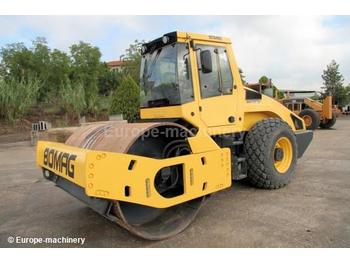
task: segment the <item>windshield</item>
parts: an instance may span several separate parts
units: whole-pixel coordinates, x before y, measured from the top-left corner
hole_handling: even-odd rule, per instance
[[[191,81],[189,58],[188,48],[186,44],[177,43],[177,44],[167,46],[158,49],[150,53],[145,54],[142,59],[141,68],[141,107],[156,107],[182,104],[193,100],[193,91]]]

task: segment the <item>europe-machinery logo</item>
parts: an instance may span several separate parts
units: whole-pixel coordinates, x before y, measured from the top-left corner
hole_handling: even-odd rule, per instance
[[[44,153],[44,165],[48,167],[66,175],[72,178],[74,178],[74,174],[75,162],[77,155],[67,153],[58,151],[54,149],[49,148],[45,148]]]

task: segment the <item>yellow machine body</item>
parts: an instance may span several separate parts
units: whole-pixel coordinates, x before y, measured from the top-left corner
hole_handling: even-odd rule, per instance
[[[84,189],[87,196],[114,200],[118,200],[146,205],[151,207],[164,208],[176,205],[207,194],[229,187],[231,184],[230,154],[229,149],[225,148],[212,151],[164,159],[155,159],[127,154],[121,154],[101,151],[89,150],[68,146],[60,143],[46,142],[40,141],[37,146],[37,164],[42,167],[76,184]],[[162,197],[156,190],[153,182],[158,171],[165,167],[181,164],[183,169],[184,190],[184,194],[175,197],[169,198]],[[69,152],[69,157],[60,158],[59,153]],[[133,161],[133,166],[131,170],[129,166],[131,161]],[[129,193],[125,194],[125,188],[127,185]],[[75,156],[74,160],[70,160],[71,155]],[[69,176],[69,171],[73,171]]]
[[[40,167],[66,179],[83,188],[88,196],[113,200],[118,200],[160,208],[172,206],[218,191],[231,186],[231,165],[230,148],[221,148],[213,141],[212,136],[249,131],[258,121],[269,118],[279,118],[286,122],[295,134],[306,131],[305,125],[302,119],[275,100],[243,86],[231,46],[231,41],[227,38],[189,33],[176,32],[177,42],[188,44],[191,76],[194,97],[193,101],[179,105],[149,108],[140,108],[140,115],[142,120],[163,119],[182,119],[198,129],[197,133],[188,139],[192,154],[164,159],[155,159],[127,154],[83,149],[62,144],[43,141],[39,142],[37,148],[37,163]],[[210,45],[225,48],[230,66],[233,79],[232,93],[203,99],[201,98],[200,81],[198,74],[198,66],[195,47],[201,44]],[[154,177],[160,169],[175,165],[183,165],[184,194],[175,197],[167,198],[157,193],[154,187]],[[127,169],[131,161],[135,161],[132,170]],[[67,175],[73,168],[74,177]],[[62,153],[60,161],[54,158],[59,158],[59,153]],[[69,164],[68,158],[74,156]]]
[[[269,96],[273,98],[277,101],[285,105],[289,110],[298,115],[304,109],[305,105],[313,110],[318,113],[321,122],[325,122],[332,119],[334,114],[337,116],[339,115],[337,108],[333,108],[332,101],[332,96],[326,96],[322,102],[307,97],[295,99],[290,93],[294,91],[288,91],[282,92],[276,88],[271,88],[271,83],[263,84],[259,83],[246,85],[251,88],[260,93],[264,93],[266,89],[267,90],[273,90]],[[311,91],[305,91],[308,92],[313,92]]]
[[[323,101],[323,103],[320,102],[312,99],[310,98],[304,98],[303,103],[305,104],[310,108],[314,110],[319,113],[320,119],[321,121],[325,120],[332,119],[333,115],[332,100],[332,96],[326,96],[326,97]],[[298,108],[293,109],[294,112],[296,113],[300,113],[301,109],[300,110],[301,106],[298,110]]]
[[[240,78],[239,69],[232,51],[231,42],[228,38],[189,33],[181,33],[177,32],[177,42],[186,43],[193,46],[203,44],[224,47],[227,53],[232,75],[234,80],[232,94],[212,97],[204,99],[201,98],[200,83],[199,77],[197,73],[199,69],[196,55],[193,48],[189,48],[189,54],[191,61],[192,83],[194,90],[194,101],[183,105],[155,108],[141,108],[140,113],[142,119],[182,118],[202,130],[208,135],[212,135],[225,134],[237,132],[247,131],[257,122],[263,119],[271,117],[276,117],[282,119],[288,123],[294,132],[296,130],[293,122],[293,118],[299,119],[303,123],[301,118],[294,114],[274,100],[267,96],[263,95],[258,99],[247,99],[247,92],[255,92],[244,86]],[[229,120],[230,116],[234,116],[235,120],[232,124]],[[300,128],[305,130],[305,127]]]
[[[303,98],[301,102],[295,103],[290,104],[289,109],[296,113],[297,114],[299,114],[303,107],[302,104],[304,104],[318,113],[321,121],[325,121],[330,120],[333,118],[333,111],[337,111],[333,109],[332,102],[332,96],[327,96],[323,99],[322,103],[313,99],[307,97]],[[291,98],[288,91],[287,91],[285,95],[285,98],[280,100],[280,101],[288,106],[288,102],[286,102],[293,98]]]

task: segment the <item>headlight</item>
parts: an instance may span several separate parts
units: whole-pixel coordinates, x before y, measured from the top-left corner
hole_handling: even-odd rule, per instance
[[[162,39],[163,44],[167,44],[169,41],[169,37],[167,36],[163,36]]]

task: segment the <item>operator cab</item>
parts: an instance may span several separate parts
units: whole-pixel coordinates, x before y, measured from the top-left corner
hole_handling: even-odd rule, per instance
[[[172,32],[143,45],[141,51],[142,58],[140,71],[141,105],[140,115],[142,119],[182,119],[194,126],[204,125],[208,127],[216,127],[226,125],[233,126],[242,115],[236,114],[236,110],[238,95],[238,90],[234,91],[242,83],[234,79],[234,74],[238,75],[238,70],[235,64],[230,42],[228,38],[190,33]]]
[[[142,46],[142,55],[140,75],[141,85],[141,107],[144,108],[180,105],[194,100],[194,91],[192,83],[191,63],[190,58],[190,46],[189,42],[178,42],[177,31],[166,35]],[[201,99],[231,94],[233,89],[233,79],[230,65],[228,60],[227,51],[224,46],[217,45],[208,41],[206,44],[198,43],[200,44],[191,45],[196,54],[197,66],[200,83],[200,87]],[[217,36],[216,39],[221,39]]]
[[[141,108],[145,108],[180,105],[194,100],[194,96],[193,91],[189,58],[189,51],[188,44],[184,43],[174,42],[175,38],[165,34],[161,39],[157,39],[148,44],[142,45],[142,57],[140,74],[141,86]]]

